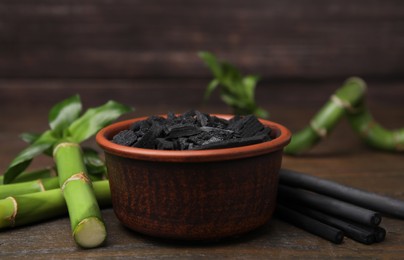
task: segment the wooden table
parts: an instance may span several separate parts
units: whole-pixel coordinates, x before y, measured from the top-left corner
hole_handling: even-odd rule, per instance
[[[111,209],[103,209],[103,213],[109,234],[106,245],[97,249],[83,250],[77,247],[71,237],[68,217],[53,219],[46,222],[0,232],[0,258],[88,258],[173,258],[178,259],[187,258],[287,258],[296,257],[309,259],[318,258],[384,258],[399,259],[404,255],[404,221],[385,217],[381,225],[388,230],[386,240],[379,244],[363,245],[346,238],[341,245],[335,245],[276,219],[272,219],[269,223],[255,231],[235,239],[210,244],[184,243],[156,239],[130,231],[120,224]],[[109,99],[113,99],[134,106],[137,110],[128,117],[170,112],[183,112],[192,107],[207,112],[225,113],[230,112],[215,95],[207,104],[201,104],[201,97],[208,80],[198,79],[88,80],[16,80],[0,80],[0,109],[2,117],[0,123],[0,172],[4,172],[9,162],[26,145],[17,137],[22,131],[39,132],[47,129],[47,112],[51,105],[75,93],[80,93],[85,107],[99,105]],[[307,154],[299,157],[284,156],[283,167],[300,171],[371,191],[404,199],[404,154],[388,153],[373,150],[363,145],[344,119],[329,137]],[[258,102],[271,112],[271,119],[287,126],[294,132],[306,125],[310,118],[325,102],[341,82],[328,81],[324,82],[281,82],[264,82],[259,86],[257,96]],[[404,82],[370,81],[368,97],[369,106],[377,119],[386,126],[391,128],[404,126]],[[53,163],[49,158],[42,158],[35,161],[33,167],[39,167]],[[87,144],[96,147],[92,139]]]

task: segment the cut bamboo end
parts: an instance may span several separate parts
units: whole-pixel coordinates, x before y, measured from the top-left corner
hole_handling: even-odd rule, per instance
[[[100,246],[106,239],[107,234],[105,225],[99,218],[95,217],[89,217],[79,222],[73,232],[74,239],[78,245],[84,248],[92,248]]]
[[[15,226],[15,222],[18,211],[18,204],[15,198],[13,197],[8,197],[4,200],[8,200],[11,201],[12,206],[12,210],[9,206],[8,208],[9,208],[8,210],[2,209],[2,210],[6,211],[8,216],[4,219],[7,223],[3,223],[2,227],[5,226],[9,227],[13,227]]]

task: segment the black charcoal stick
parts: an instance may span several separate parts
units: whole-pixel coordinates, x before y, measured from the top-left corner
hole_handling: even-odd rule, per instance
[[[280,183],[285,185],[298,187],[316,192],[360,206],[369,209],[392,216],[399,218],[404,218],[404,201],[370,192],[347,186],[331,181],[312,176],[302,173],[285,169],[280,169]]]
[[[364,227],[364,226],[349,222],[336,218],[332,216],[316,210],[306,207],[300,206],[302,205],[291,204],[287,202],[281,202],[284,204],[291,208],[291,209],[296,210],[303,214],[318,220],[324,223],[335,227],[343,231],[346,236],[354,240],[367,245],[374,243],[382,241],[379,239],[376,241],[376,236],[380,235],[375,233],[378,231],[373,227]]]
[[[280,219],[298,227],[311,233],[323,238],[336,244],[340,244],[343,240],[344,235],[342,231],[340,230],[325,224],[315,219],[309,217],[287,207],[282,205],[278,204],[276,210],[276,214]]]
[[[308,206],[321,211],[324,212],[360,223],[360,224],[374,226],[378,225],[381,221],[381,216],[379,213],[363,208],[319,194],[304,190],[283,185],[279,185],[279,190],[278,194],[280,199],[293,201],[295,203],[301,203]]]

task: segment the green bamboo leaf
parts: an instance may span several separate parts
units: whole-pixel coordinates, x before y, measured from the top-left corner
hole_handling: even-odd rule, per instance
[[[31,144],[35,142],[41,135],[41,134],[34,133],[30,133],[26,132],[27,133],[22,133],[20,136],[21,139],[29,144]]]
[[[90,175],[100,175],[102,178],[102,175],[106,173],[106,169],[104,161],[101,159],[99,154],[96,150],[89,147],[84,147],[82,148],[83,152],[83,157],[87,170]]]
[[[10,183],[21,173],[28,167],[31,162],[33,158],[42,153],[53,146],[57,141],[57,140],[53,135],[52,131],[48,130],[41,135],[37,140],[25,149],[19,153],[15,159],[11,163],[6,171],[4,175],[4,184]]]
[[[65,138],[73,142],[79,143],[87,139],[98,132],[100,129],[109,124],[123,114],[134,110],[128,106],[119,103],[114,101],[108,101],[107,103],[99,107],[88,109],[81,117],[76,120],[68,127],[67,132]]]
[[[199,52],[198,54],[199,56],[205,63],[210,69],[216,78],[221,78],[223,73],[221,64],[214,55],[209,52],[203,51],[205,52]]]
[[[240,100],[239,100],[232,95],[226,94],[227,93],[222,93],[221,97],[222,99],[228,106],[233,107],[241,107],[243,104],[240,103]]]
[[[208,85],[206,91],[205,89],[204,100],[205,101],[209,98],[211,94],[217,87],[220,83],[217,79],[213,79]]]
[[[254,96],[255,90],[256,85],[259,79],[259,77],[255,75],[247,75],[249,76],[245,76],[242,81],[244,86],[245,92],[248,97],[250,100],[254,100]]]
[[[256,108],[254,112],[254,114],[258,117],[263,118],[267,118],[269,117],[269,113],[265,110],[261,108]]]
[[[54,131],[55,136],[62,137],[63,131],[75,120],[79,117],[82,107],[81,101],[79,95],[75,95],[62,101],[53,106],[49,113],[48,119],[50,127]]]

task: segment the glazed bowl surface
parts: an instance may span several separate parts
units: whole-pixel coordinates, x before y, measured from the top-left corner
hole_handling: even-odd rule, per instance
[[[248,232],[264,224],[269,221],[275,208],[278,180],[278,173],[281,166],[283,147],[289,143],[292,134],[287,128],[277,123],[260,119],[261,123],[272,128],[273,140],[257,144],[232,148],[204,150],[172,151],[128,147],[116,144],[111,141],[113,136],[123,130],[127,129],[135,122],[146,119],[142,117],[115,123],[103,128],[96,136],[97,143],[104,151],[110,184],[113,209],[118,219],[127,227],[138,232],[156,237],[186,240],[210,240],[228,237]],[[214,115],[229,120],[232,115]]]

